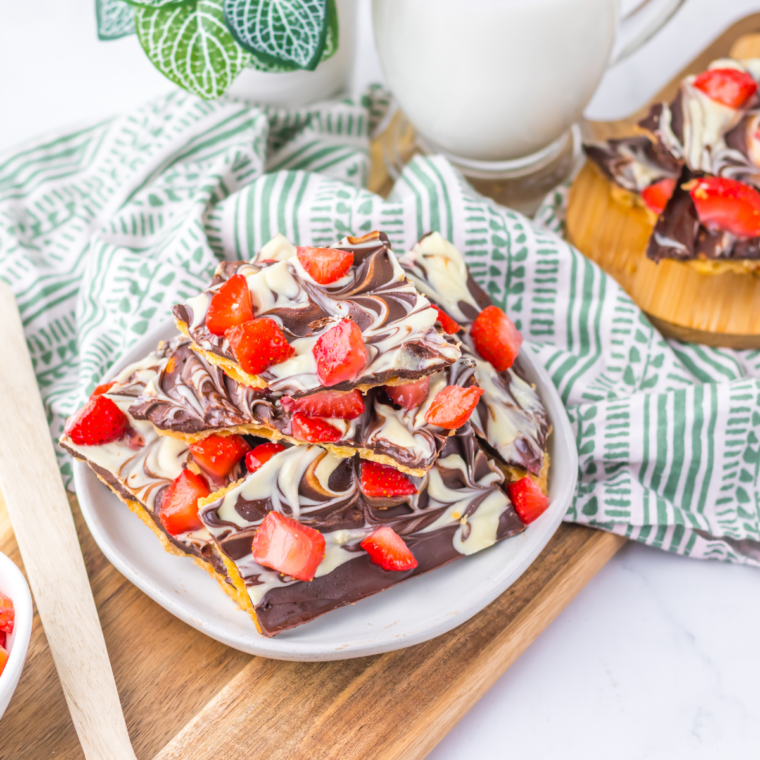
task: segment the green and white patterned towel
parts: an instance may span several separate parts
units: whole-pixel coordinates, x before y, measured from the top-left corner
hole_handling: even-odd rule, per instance
[[[415,158],[406,168],[387,201],[367,191],[368,133],[383,112],[384,92],[375,89],[361,100],[325,103],[291,112],[261,109],[230,100],[210,103],[176,92],[123,117],[37,142],[0,159],[0,276],[12,286],[19,301],[30,350],[55,437],[64,418],[80,405],[109,366],[152,326],[169,317],[171,305],[206,285],[220,258],[248,259],[278,231],[301,244],[328,245],[347,234],[385,229],[397,250],[407,250],[425,231],[438,230],[464,252],[476,278],[509,313],[549,371],[566,404],[577,435],[581,472],[577,497],[566,519],[613,531],[648,544],[695,557],[721,559],[760,566],[760,524],[757,481],[760,452],[760,351],[736,352],[664,341],[615,282],[560,238],[562,194],[557,192],[535,223],[476,194],[443,158]],[[62,472],[69,478],[72,466],[61,453]]]

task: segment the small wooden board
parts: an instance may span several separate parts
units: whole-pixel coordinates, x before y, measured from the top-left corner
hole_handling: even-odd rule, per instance
[[[612,185],[588,160],[574,182],[570,192],[567,219],[568,236],[578,249],[616,279],[664,335],[695,343],[736,348],[760,348],[760,277],[749,274],[703,274],[684,264],[666,260],[657,264],[646,258],[645,250],[652,227],[643,208],[627,208],[611,196]],[[732,26],[691,63],[654,98],[652,102],[668,101],[675,95],[681,77],[703,70],[710,61],[725,55],[741,58],[760,57],[760,31],[760,14],[753,14]],[[584,126],[588,136],[598,140],[635,134],[635,123],[648,109],[648,105],[634,115],[618,122],[589,122]]]

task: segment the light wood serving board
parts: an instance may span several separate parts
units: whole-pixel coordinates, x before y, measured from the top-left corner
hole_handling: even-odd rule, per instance
[[[702,275],[691,267],[672,261],[656,264],[645,257],[645,250],[652,226],[642,208],[626,208],[610,196],[612,185],[588,160],[573,183],[569,197],[567,220],[568,236],[578,249],[616,279],[664,335],[695,343],[736,348],[760,348],[760,277],[749,274]],[[651,102],[671,101],[683,76],[701,71],[714,59],[728,55],[739,58],[760,57],[760,14],[753,14],[733,25],[671,81]],[[585,122],[584,127],[585,138],[602,139],[634,135],[636,122],[648,111],[648,105],[634,115],[616,122]]]

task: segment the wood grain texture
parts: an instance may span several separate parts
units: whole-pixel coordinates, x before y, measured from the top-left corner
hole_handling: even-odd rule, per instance
[[[88,760],[129,760],[134,757],[68,501],[60,476],[45,414],[27,348],[20,316],[11,289],[0,282],[0,323],[4,328],[3,366],[0,370],[0,398],[13,401],[5,405],[0,442],[0,481],[15,534],[23,556],[33,594],[43,620],[50,648],[74,725]],[[75,633],[71,621],[76,621]]]
[[[588,161],[572,185],[568,203],[567,228],[569,237],[576,247],[617,280],[665,336],[697,343],[734,348],[760,348],[760,277],[749,274],[726,273],[715,275],[701,273],[689,266],[673,261],[662,261],[658,265],[646,258],[645,252],[652,225],[643,208],[627,207],[612,196],[613,185]],[[700,71],[713,59],[727,55],[738,57],[760,57],[760,34],[746,34],[760,29],[760,14],[755,14],[734,25],[691,63],[654,98],[654,102],[672,99],[682,76]],[[637,121],[648,110],[648,106],[630,117],[616,122],[591,122],[584,125],[586,136],[599,139],[632,135]]]

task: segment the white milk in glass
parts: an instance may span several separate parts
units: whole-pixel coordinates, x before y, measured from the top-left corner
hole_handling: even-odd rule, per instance
[[[609,61],[618,22],[617,0],[372,0],[376,42],[387,82],[402,110],[425,139],[437,149],[468,159],[495,161],[521,158],[546,148],[580,118],[600,80]]]

